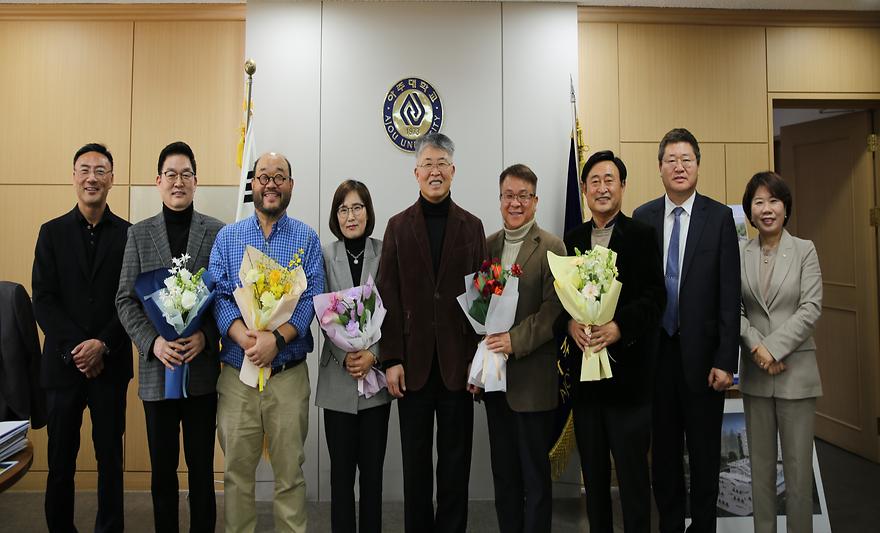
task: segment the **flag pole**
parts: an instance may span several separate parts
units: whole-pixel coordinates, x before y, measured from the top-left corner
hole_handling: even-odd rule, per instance
[[[246,84],[247,86],[246,122],[245,134],[249,129],[252,116],[252,92],[253,76],[256,71],[256,62],[252,59],[247,59],[244,65],[244,70],[248,77]]]
[[[570,73],[570,99],[572,107],[572,119],[573,129],[572,133],[575,143],[575,157],[577,173],[579,180],[584,161],[585,149],[583,138],[583,132],[577,115],[576,100],[576,95],[574,87],[572,75]],[[581,221],[584,221],[585,210],[583,194],[579,193],[578,196],[580,205]]]

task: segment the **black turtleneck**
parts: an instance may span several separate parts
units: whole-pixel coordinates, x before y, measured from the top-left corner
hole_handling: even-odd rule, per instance
[[[352,277],[353,286],[359,286],[364,262],[364,254],[366,239],[366,235],[361,235],[363,236],[353,239],[344,238],[344,243],[347,257]],[[357,263],[354,262],[357,258]]]
[[[193,204],[191,203],[187,208],[181,211],[176,211],[169,208],[163,204],[163,214],[166,227],[170,251],[173,258],[179,257],[186,253],[190,226],[193,214]]]
[[[443,244],[448,216],[449,208],[451,204],[451,195],[447,195],[445,199],[438,203],[432,203],[420,195],[419,199],[425,220],[428,236],[429,246],[432,256],[433,270],[436,277],[439,269]]]

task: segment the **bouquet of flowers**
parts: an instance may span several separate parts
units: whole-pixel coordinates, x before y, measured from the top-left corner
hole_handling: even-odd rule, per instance
[[[300,248],[285,268],[272,259],[255,248],[248,245],[242,259],[239,275],[241,286],[233,291],[233,296],[242,314],[242,318],[248,329],[264,331],[273,331],[290,319],[301,295],[307,289],[307,280],[301,265],[301,256],[304,252]],[[257,367],[245,356],[240,373],[240,381],[252,387],[258,387],[261,392],[270,376],[269,370]]]
[[[200,327],[203,315],[209,308],[214,296],[214,282],[204,267],[193,275],[185,266],[191,258],[187,253],[180,257],[172,259],[172,268],[168,269],[164,268],[142,273],[135,280],[135,291],[142,303],[146,314],[159,334],[168,341],[190,336]],[[188,396],[186,390],[189,374],[189,363],[184,363],[180,372],[165,368],[165,399],[177,399]]]
[[[507,332],[513,326],[518,300],[518,278],[522,272],[519,264],[514,264],[508,269],[503,268],[498,258],[482,262],[480,270],[464,277],[465,292],[457,297],[457,301],[477,334],[483,335]],[[484,339],[479,345],[472,361],[468,383],[482,388],[488,392],[497,391],[506,391],[506,354],[498,354],[489,350]]]
[[[365,350],[381,339],[381,328],[386,312],[371,275],[366,284],[341,291],[321,294],[313,297],[314,308],[320,324],[328,339],[337,347],[347,353]],[[357,386],[360,397],[370,398],[388,385],[383,372],[372,367],[365,377],[358,380]]]
[[[584,255],[575,248],[576,256],[558,256],[548,250],[547,255],[550,268],[555,279],[554,286],[561,303],[568,313],[579,323],[590,325],[603,325],[613,319],[622,286],[617,279],[616,252],[601,246],[596,246]],[[587,348],[583,353],[580,381],[593,381],[612,377],[608,353],[606,347],[596,353]]]

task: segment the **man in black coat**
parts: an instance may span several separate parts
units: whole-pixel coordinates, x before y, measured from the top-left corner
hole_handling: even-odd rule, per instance
[[[38,429],[46,425],[45,396],[39,384],[40,374],[40,349],[36,324],[33,316],[31,300],[23,286],[17,283],[0,280],[0,421],[30,420],[31,428]]]
[[[115,301],[129,223],[111,212],[107,204],[107,196],[113,184],[113,159],[107,148],[99,144],[86,144],[75,153],[72,179],[78,204],[68,213],[43,224],[37,240],[32,278],[34,314],[45,335],[42,357],[41,384],[46,390],[48,417],[48,474],[45,501],[45,515],[49,531],[76,531],[73,522],[74,480],[83,412],[88,405],[93,427],[92,433],[98,468],[98,507],[95,532],[123,531],[123,435],[125,426],[126,390],[132,375],[131,343],[117,316]]]
[[[700,159],[699,144],[687,129],[672,129],[661,141],[658,154],[659,168],[666,194],[637,208],[633,217],[654,227],[657,232],[657,245],[664,258],[667,301],[663,316],[654,407],[652,451],[653,487],[660,518],[660,532],[684,532],[686,494],[683,467],[683,446],[686,438],[690,470],[690,532],[715,532],[724,392],[732,383],[732,375],[737,368],[740,301],[740,265],[736,231],[730,208],[696,192]]]
[[[557,322],[557,331],[568,333],[570,349],[578,351],[571,374],[579,377],[583,358],[580,354],[587,346],[596,353],[607,346],[612,372],[612,378],[576,383],[573,394],[573,421],[586,489],[586,503],[590,532],[613,532],[610,488],[611,454],[615,462],[623,512],[624,530],[628,533],[650,531],[650,482],[647,456],[650,443],[653,378],[660,318],[665,300],[661,261],[654,228],[629,218],[620,211],[627,175],[625,164],[609,150],[592,154],[584,166],[581,183],[592,218],[566,235],[564,241],[569,255],[575,255],[575,248],[585,253],[599,244],[617,253],[616,266],[622,287],[613,319],[605,324],[591,327],[577,322],[564,311]]]

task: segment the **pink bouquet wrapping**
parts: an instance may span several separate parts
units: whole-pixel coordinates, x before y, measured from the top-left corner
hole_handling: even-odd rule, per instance
[[[371,275],[366,284],[345,290],[317,295],[313,299],[316,315],[327,339],[340,349],[347,353],[366,350],[381,339],[381,328],[386,312]],[[359,395],[369,398],[376,394],[387,385],[384,373],[374,367],[357,383]]]

